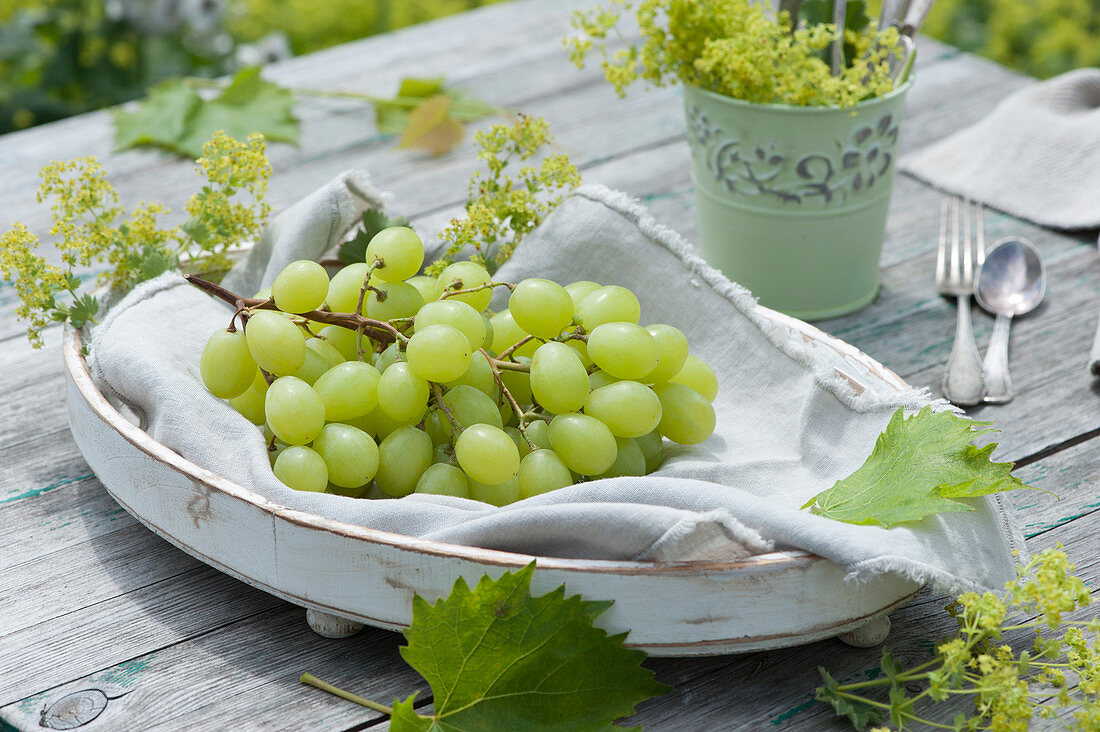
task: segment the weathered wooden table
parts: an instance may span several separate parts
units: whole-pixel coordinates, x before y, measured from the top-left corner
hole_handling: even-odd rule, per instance
[[[385,718],[298,683],[303,670],[382,702],[425,687],[399,657],[400,635],[372,628],[345,640],[324,640],[306,627],[301,610],[210,569],[153,535],[116,505],[88,469],[67,431],[58,328],[48,331],[45,350],[32,351],[14,319],[15,291],[3,284],[0,300],[0,727],[18,729],[73,728],[106,700],[106,709],[81,729],[384,729]],[[696,233],[679,90],[665,89],[617,100],[596,70],[574,71],[561,48],[571,9],[589,1],[527,0],[503,4],[271,66],[269,77],[287,85],[392,94],[400,77],[442,75],[488,100],[545,118],[588,179],[640,196],[657,217],[692,239]],[[1026,491],[1010,497],[1033,550],[1063,543],[1088,583],[1095,584],[1100,501],[1100,389],[1084,368],[1100,298],[1100,270],[1093,231],[1066,236],[988,210],[987,235],[1025,234],[1038,244],[1049,269],[1046,303],[1014,326],[1012,361],[1019,396],[1008,405],[970,410],[975,417],[996,419],[1003,431],[998,457],[1017,461],[1022,479],[1055,495]],[[880,652],[829,640],[798,648],[714,658],[650,660],[650,667],[676,691],[644,705],[632,721],[652,729],[845,729],[828,708],[812,700],[821,664],[842,680],[875,676]],[[368,168],[416,225],[434,233],[458,212],[474,162],[469,147],[437,159],[395,149],[393,140],[375,132],[371,112],[351,102],[310,100],[300,105],[302,147],[274,146],[270,199],[277,211],[351,166]],[[870,354],[916,385],[938,385],[954,331],[954,305],[936,294],[932,281],[940,193],[900,175],[892,201],[879,300],[858,314],[819,325]],[[152,152],[112,153],[109,115],[102,111],[0,138],[0,228],[22,220],[40,234],[49,229],[44,208],[34,203],[38,170],[47,160],[99,155],[127,203],[158,199],[179,210],[193,186],[192,164]],[[983,116],[1005,95],[1032,82],[1027,78],[925,39],[921,42],[918,80],[910,96],[903,146],[911,151]],[[921,660],[951,624],[942,609],[946,599],[926,591],[895,615],[890,645],[904,662]],[[974,315],[980,345],[988,343],[992,319]],[[45,712],[76,709],[72,717]]]

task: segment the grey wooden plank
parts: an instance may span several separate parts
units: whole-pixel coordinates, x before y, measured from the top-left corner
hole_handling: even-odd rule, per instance
[[[0,633],[0,677],[5,681],[0,689],[0,705],[4,705],[149,652],[282,604],[282,601],[202,565],[166,581],[161,581],[97,602],[80,602],[77,596],[69,602],[74,607],[63,616],[17,630]],[[79,575],[99,566],[106,582],[117,582],[124,587],[130,583],[127,557],[120,556],[109,562],[86,562],[69,565],[69,581],[75,594],[86,589],[78,583]],[[194,560],[173,549],[161,557],[166,561],[194,564]],[[134,543],[137,552],[150,552],[150,544]],[[145,531],[145,542],[155,537]]]
[[[0,718],[18,729],[36,729],[40,711],[66,695],[79,690],[106,686],[126,695],[110,701],[102,715],[82,729],[105,730],[133,728],[137,719],[146,730],[253,730],[342,729],[382,718],[377,714],[298,682],[305,670],[337,685],[389,705],[395,697],[427,691],[421,679],[398,656],[399,634],[371,628],[353,638],[333,640],[321,638],[307,627],[302,609],[283,602],[277,606],[175,644],[136,656],[0,708]]]

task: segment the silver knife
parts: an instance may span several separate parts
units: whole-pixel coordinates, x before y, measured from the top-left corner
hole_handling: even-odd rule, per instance
[[[905,10],[903,18],[899,24],[901,33],[910,37],[914,37],[922,26],[928,14],[936,0],[910,0]]]
[[[881,9],[877,27],[877,30],[881,32],[888,27],[900,24],[901,20],[904,15],[909,0],[884,0]]]
[[[833,22],[837,30],[838,37],[831,44],[831,71],[833,76],[840,76],[844,68],[844,59],[843,50],[847,0],[834,0],[833,13]]]
[[[1098,327],[1094,342],[1090,356],[1090,361],[1089,365],[1091,373],[1095,376],[1100,376],[1100,323]],[[1100,242],[1098,242],[1098,246],[1100,246]]]

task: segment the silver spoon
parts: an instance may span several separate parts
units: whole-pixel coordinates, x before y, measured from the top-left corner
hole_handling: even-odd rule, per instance
[[[1045,293],[1045,271],[1041,260],[1033,245],[1024,238],[1008,238],[997,241],[988,253],[977,274],[975,296],[982,308],[996,315],[992,337],[983,364],[984,375],[987,389],[985,401],[992,403],[1006,403],[1014,397],[1014,389],[1008,369],[1008,343],[1011,318],[1032,311],[1042,300]]]

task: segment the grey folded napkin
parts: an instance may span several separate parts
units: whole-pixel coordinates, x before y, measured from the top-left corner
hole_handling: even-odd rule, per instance
[[[983,120],[901,159],[900,169],[947,191],[992,205],[998,209],[1044,226],[1061,229],[1100,229],[1100,69],[1078,69],[1023,89],[1005,99]],[[1089,361],[1092,372],[1100,376],[1100,328]]]
[[[96,382],[144,413],[149,434],[184,457],[282,505],[369,527],[439,541],[546,556],[667,561],[731,558],[797,546],[828,558],[845,568],[852,582],[891,572],[952,591],[998,586],[1015,576],[1013,550],[1026,551],[1000,496],[972,500],[973,512],[941,514],[894,529],[840,523],[799,509],[806,501],[861,465],[897,407],[915,410],[931,402],[925,390],[899,390],[876,384],[837,351],[803,335],[758,307],[749,293],[700,260],[676,233],[657,224],[640,205],[622,194],[588,185],[564,201],[495,275],[506,282],[539,275],[564,283],[584,279],[630,287],[641,299],[643,323],[673,323],[687,334],[694,352],[713,366],[720,380],[716,433],[700,445],[686,447],[667,444],[667,462],[652,476],[591,481],[499,508],[471,500],[415,494],[401,499],[367,500],[290,490],[273,477],[260,431],[202,387],[198,374],[199,355],[210,333],[228,323],[228,307],[193,289],[171,272],[138,288],[112,309],[92,334],[92,371]],[[278,217],[260,249],[231,278],[259,286],[270,284],[283,262],[333,246],[357,212],[381,199],[360,174],[347,174]]]

